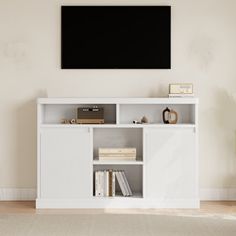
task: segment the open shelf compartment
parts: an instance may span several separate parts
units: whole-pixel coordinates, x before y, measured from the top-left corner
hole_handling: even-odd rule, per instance
[[[62,119],[69,119],[67,120],[76,119],[77,117],[77,108],[82,107],[93,107],[95,106],[104,108],[104,116],[105,124],[116,124],[116,104],[43,104],[42,107],[42,111],[41,124],[61,124]]]
[[[143,196],[143,166],[137,165],[133,166],[127,165],[94,165],[93,168],[94,177],[93,178],[93,186],[94,192],[93,190],[93,195],[95,198],[95,171],[110,170],[120,170],[124,171],[125,174],[128,182],[132,191],[133,195],[126,198],[142,198]],[[115,197],[124,197],[121,192],[120,186],[119,185],[117,179],[116,180],[115,186],[116,192]],[[106,198],[104,197],[96,197],[99,198]]]
[[[119,107],[119,123],[122,124],[132,124],[134,119],[140,121],[143,116],[146,116],[149,124],[163,124],[162,115],[163,110],[167,107],[174,110],[178,113],[178,120],[177,124],[195,124],[195,104],[120,104]]]
[[[104,129],[100,128],[94,128],[93,133],[93,161],[99,162],[98,155],[98,149],[101,148],[136,148],[136,155],[137,153],[136,160],[138,162],[143,161],[143,129],[137,128],[108,128]],[[125,160],[121,161],[125,163]],[[131,161],[126,161],[129,162]]]

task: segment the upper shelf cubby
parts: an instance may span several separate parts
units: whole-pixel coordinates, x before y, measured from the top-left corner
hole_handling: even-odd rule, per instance
[[[81,107],[93,107],[95,106],[104,108],[104,120],[105,124],[116,124],[116,105],[114,104],[45,104],[43,105],[42,106],[42,116],[41,120],[42,120],[41,124],[61,124],[62,120],[65,119],[69,120],[78,118],[77,117],[77,109]]]
[[[178,116],[178,120],[177,124],[195,124],[195,106],[192,104],[120,104],[119,107],[119,123],[122,124],[132,124],[134,120],[140,121],[143,116],[145,116],[148,120],[148,124],[163,124],[162,114],[163,110],[167,107],[170,109],[172,109],[177,112]]]

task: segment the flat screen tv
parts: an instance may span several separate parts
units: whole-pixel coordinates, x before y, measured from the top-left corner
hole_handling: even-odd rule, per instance
[[[65,69],[171,69],[171,6],[62,6],[61,11],[61,67]]]

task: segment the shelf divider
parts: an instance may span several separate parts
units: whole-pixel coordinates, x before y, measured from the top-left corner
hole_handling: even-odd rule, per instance
[[[120,104],[117,103],[116,106],[116,124],[119,125],[120,123]]]

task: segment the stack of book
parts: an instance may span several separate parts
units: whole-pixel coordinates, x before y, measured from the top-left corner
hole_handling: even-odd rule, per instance
[[[120,187],[122,195],[125,196],[132,196],[132,192],[129,184],[125,175],[124,171],[116,170],[104,170],[100,171],[95,171],[95,196],[98,197],[112,197],[116,196],[116,179]]]
[[[128,160],[132,161],[136,160],[136,148],[99,148],[98,153],[99,156],[99,160]]]

